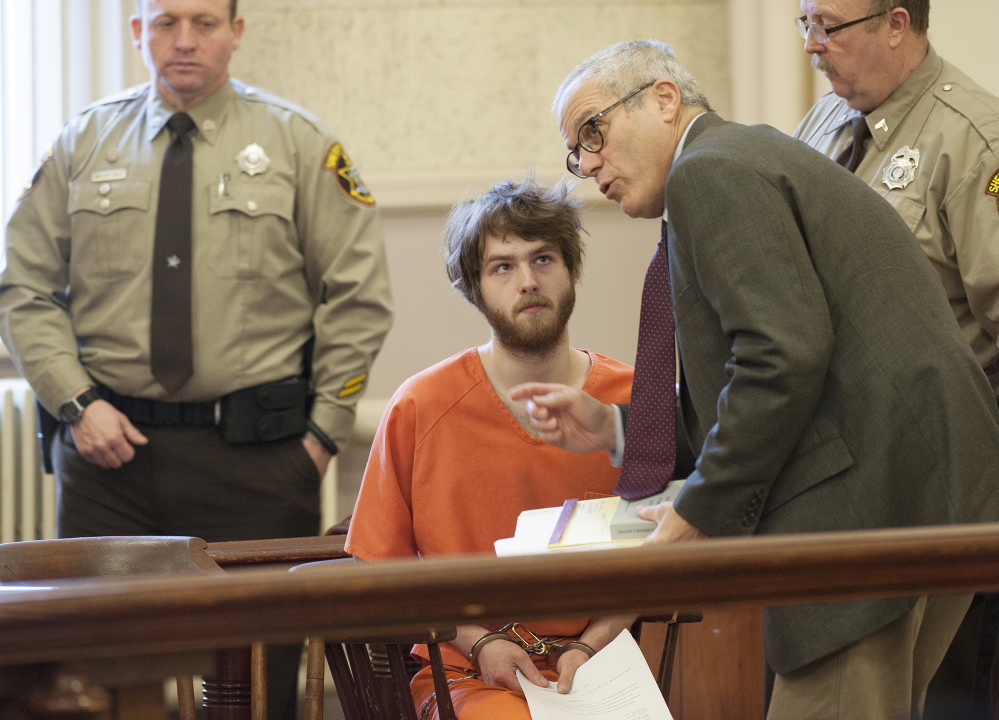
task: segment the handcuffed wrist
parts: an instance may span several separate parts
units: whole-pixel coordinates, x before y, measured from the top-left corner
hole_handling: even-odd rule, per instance
[[[500,630],[494,630],[486,633],[473,643],[468,655],[471,660],[476,663],[478,655],[481,651],[482,647],[492,641],[501,639],[519,644],[519,642],[505,632]]]

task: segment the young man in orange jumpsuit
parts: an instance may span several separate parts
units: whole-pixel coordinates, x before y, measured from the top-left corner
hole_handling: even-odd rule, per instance
[[[492,330],[486,344],[462,352],[408,379],[393,396],[376,435],[347,539],[347,550],[363,560],[493,551],[493,541],[513,535],[518,515],[524,510],[561,505],[567,498],[582,498],[588,492],[612,494],[618,474],[603,451],[580,456],[547,445],[536,436],[522,403],[510,399],[508,388],[527,381],[562,382],[613,403],[629,402],[633,368],[601,355],[569,346],[567,324],[573,309],[582,258],[578,204],[563,186],[544,188],[529,178],[522,183],[502,182],[479,198],[457,204],[446,221],[444,251],[448,274],[457,290],[484,314]],[[530,682],[543,686],[557,679],[559,691],[568,692],[574,671],[630,624],[631,617],[538,621],[499,634],[496,627],[459,625],[457,639],[441,647],[459,720],[530,719],[515,671],[519,669]],[[429,668],[424,668],[412,682],[413,697],[422,717],[438,718]],[[515,633],[529,641],[551,637],[556,644],[547,655],[529,655]],[[414,654],[426,658],[426,648],[417,646]]]

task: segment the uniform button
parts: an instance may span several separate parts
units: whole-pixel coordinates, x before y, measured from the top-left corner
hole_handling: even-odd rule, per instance
[[[106,197],[101,199],[99,203],[99,209],[105,210],[109,208],[112,202]]]
[[[252,212],[256,211],[258,208],[258,203],[255,201],[251,200],[247,202],[247,209]]]
[[[945,91],[951,91],[953,86],[950,84],[946,84],[942,86],[942,89]]]
[[[119,158],[119,153],[116,148],[112,148],[107,151],[106,156],[106,160],[110,163],[115,163]]]
[[[107,182],[103,182],[99,187],[99,193],[103,195],[107,195],[111,189],[111,185]]]

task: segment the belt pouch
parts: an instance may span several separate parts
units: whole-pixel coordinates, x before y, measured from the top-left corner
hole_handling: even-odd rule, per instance
[[[302,437],[306,430],[306,401],[308,390],[307,383],[301,376],[286,379],[239,390],[225,396],[221,399],[220,430],[223,439],[232,444],[243,444],[255,442],[268,442],[293,437]]]

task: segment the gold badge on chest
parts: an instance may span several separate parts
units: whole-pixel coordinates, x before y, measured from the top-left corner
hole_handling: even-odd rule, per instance
[[[893,155],[889,164],[883,171],[883,183],[890,189],[904,189],[915,177],[915,172],[918,167],[920,158],[920,152],[905,145]]]

